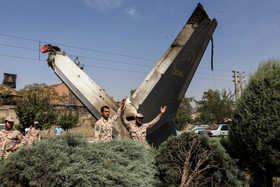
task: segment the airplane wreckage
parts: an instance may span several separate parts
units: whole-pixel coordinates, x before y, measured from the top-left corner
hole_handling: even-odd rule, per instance
[[[179,106],[183,98],[203,55],[217,25],[216,19],[211,20],[200,3],[196,8],[187,22],[174,41],[130,98],[126,99],[126,106],[125,115],[129,121],[134,120],[135,113],[141,113],[145,116],[144,123],[153,120],[158,114],[161,106],[167,106],[167,110],[158,123],[147,131],[147,139],[148,143],[157,146],[167,139],[171,135],[176,135],[174,120]],[[105,105],[109,106],[111,110],[111,116],[115,114],[118,108],[118,103],[101,88],[75,63],[63,52],[57,47],[48,44],[41,48],[42,53],[49,52],[48,63],[56,74],[83,104],[93,116],[97,120],[101,117],[100,108]],[[114,136],[129,137],[127,132],[119,118],[113,125],[115,129],[113,134]]]

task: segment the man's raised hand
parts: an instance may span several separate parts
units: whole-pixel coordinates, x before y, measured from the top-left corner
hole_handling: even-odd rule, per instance
[[[167,108],[167,106],[163,106],[165,107],[161,107],[160,112],[161,116],[164,112],[165,114],[165,112]]]
[[[120,102],[121,111],[124,112],[125,108],[126,110],[125,104],[126,98],[125,98],[121,101],[123,102]]]

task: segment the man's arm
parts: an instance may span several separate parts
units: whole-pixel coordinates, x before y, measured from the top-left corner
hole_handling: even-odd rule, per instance
[[[126,116],[124,114],[125,108],[126,110],[125,103],[126,99],[124,99],[122,100],[121,115],[121,119],[122,123],[127,130],[129,131],[132,126],[132,124],[126,120]]]
[[[119,107],[117,111],[117,115],[116,113],[111,119],[115,121],[116,119],[117,121],[117,119],[121,114],[122,113],[124,112],[125,108],[125,103],[126,99],[123,99],[122,102],[119,103]]]
[[[121,114],[121,108],[118,108],[117,113],[111,117],[111,120],[115,120],[113,121],[117,120],[117,119]]]
[[[160,114],[154,118],[151,122],[143,124],[144,127],[147,128],[151,128],[152,127],[160,120],[161,114]]]
[[[145,124],[143,124],[146,128],[150,128],[156,124],[160,119],[161,117],[165,112],[167,108],[167,106],[163,107],[161,107],[160,112],[160,114],[150,122]]]
[[[126,117],[123,112],[121,115],[121,120],[126,129],[129,131],[130,127],[131,129],[132,124],[126,120]]]
[[[15,151],[16,150],[27,143],[27,142],[23,135],[19,132],[17,135],[17,139],[20,140],[20,143],[14,146],[11,150],[11,151]]]

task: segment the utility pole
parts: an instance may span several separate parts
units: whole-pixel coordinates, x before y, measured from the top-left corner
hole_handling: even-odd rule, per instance
[[[242,82],[243,84],[242,79],[243,78],[241,73],[239,71],[239,79],[240,89],[240,93],[242,93],[243,88],[242,87]]]
[[[233,79],[234,77],[234,82],[233,80],[235,87],[235,94],[236,102],[238,100],[239,96],[238,84],[237,75],[237,71],[232,71],[234,74]]]

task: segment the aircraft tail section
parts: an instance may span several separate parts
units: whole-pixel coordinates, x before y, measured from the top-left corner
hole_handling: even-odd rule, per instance
[[[83,104],[93,116],[95,119],[99,119],[101,116],[100,111],[99,111],[102,106],[107,105],[112,109],[111,112],[112,116],[117,111],[118,107],[117,103],[101,88],[93,81],[91,80],[89,76],[74,63],[65,53],[66,52],[61,52],[59,48],[56,49],[52,46],[48,44],[41,48],[46,51],[43,52],[49,52],[48,63],[51,66],[55,73],[65,84]]]
[[[179,106],[184,96],[196,70],[209,42],[217,25],[217,21],[215,19],[211,20],[202,6],[199,3],[188,21],[175,40],[163,56],[131,97],[131,101],[137,108],[140,113],[144,114],[145,118],[144,117],[145,122],[151,121],[154,117],[158,115],[160,111],[160,107],[167,105],[167,110],[158,124],[148,131],[147,139],[151,144],[158,145],[172,134],[176,134],[173,122]]]

